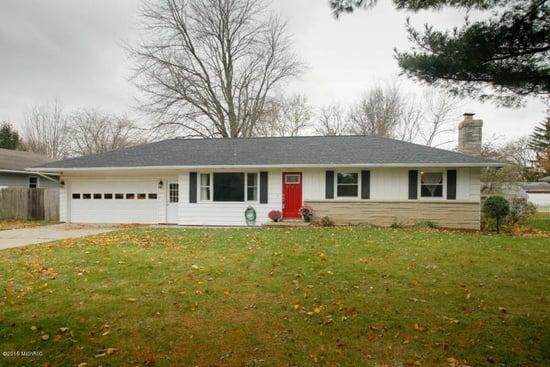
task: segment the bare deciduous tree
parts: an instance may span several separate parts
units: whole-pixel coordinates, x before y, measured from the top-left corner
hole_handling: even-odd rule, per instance
[[[116,150],[136,145],[146,142],[143,131],[127,118],[106,114],[97,109],[85,109],[72,115],[69,129],[71,137],[71,153],[74,155],[86,155]]]
[[[255,135],[262,136],[297,136],[302,134],[310,125],[312,117],[312,108],[304,95],[298,94],[288,97],[279,97],[275,100],[269,101],[265,110],[265,114],[260,123],[257,124]]]
[[[378,86],[370,90],[362,96],[358,103],[350,108],[349,116],[350,124],[350,133],[358,135],[372,135],[386,137],[395,137],[401,121],[400,120],[403,113],[404,101],[397,84],[389,84],[385,87]]]
[[[458,119],[458,109],[461,104],[457,97],[444,93],[439,93],[433,89],[428,89],[419,95],[411,94],[403,94],[398,83],[394,82],[383,86],[377,86],[365,93],[357,103],[349,109],[349,133],[360,135],[371,135],[387,137],[418,143],[430,146],[438,146],[451,142],[439,140],[447,133],[455,130]]]
[[[264,112],[266,100],[278,85],[301,72],[302,66],[292,51],[292,44],[286,30],[286,25],[279,18],[271,17],[264,0],[160,0],[152,4],[144,4],[143,13],[148,40],[130,50],[136,61],[135,83],[149,99],[142,107],[159,121],[157,128],[172,127],[188,136],[213,137],[236,137],[253,135],[257,124]]]
[[[461,101],[455,96],[445,93],[437,93],[435,90],[431,89],[425,92],[418,110],[422,112],[422,117],[423,122],[420,126],[419,133],[422,143],[429,146],[438,146],[451,142],[449,141],[444,141],[436,144],[436,139],[444,134],[455,131],[457,122],[459,118],[458,114],[458,110],[461,105]],[[425,106],[422,111],[422,105]]]
[[[68,119],[61,104],[57,99],[51,102],[39,105],[32,106],[25,111],[23,131],[23,149],[47,156],[53,159],[62,159],[68,156],[69,152],[70,138],[68,135]]]
[[[326,105],[320,108],[318,118],[318,122],[315,128],[315,132],[320,135],[328,136],[335,135],[344,135],[349,133],[349,124],[347,118],[345,109],[341,105],[337,104],[329,104],[331,105]]]

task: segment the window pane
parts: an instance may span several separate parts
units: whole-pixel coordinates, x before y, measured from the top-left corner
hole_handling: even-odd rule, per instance
[[[295,175],[291,174],[287,174],[286,176],[285,174],[285,183],[288,184],[299,184],[300,182],[300,175],[296,174]]]
[[[138,193],[137,195],[137,199],[139,200],[143,200],[146,199],[146,194],[144,193]]]
[[[248,187],[247,194],[247,200],[250,201],[256,201],[257,199],[257,188],[255,187]]]
[[[244,201],[244,173],[214,173],[214,201]]]
[[[179,184],[175,183],[171,183],[170,185],[169,183],[169,202],[172,203],[178,203],[179,201]]]
[[[135,198],[135,194],[133,193],[127,193],[126,195],[126,199],[133,199]]]
[[[91,199],[91,194],[89,193],[85,193],[82,195],[83,199]]]
[[[123,199],[124,197],[125,196],[121,193],[116,193],[115,195],[115,199]]]
[[[148,196],[149,199],[157,199],[157,194],[155,193],[149,193]]]
[[[32,176],[30,177],[29,178],[29,188],[37,188],[38,186],[38,177]]]
[[[111,193],[105,193],[104,195],[104,199],[111,199],[113,198],[113,194]]]
[[[102,194],[100,193],[94,193],[93,195],[93,199],[100,199],[102,198]]]
[[[210,174],[201,174],[200,181],[201,179],[200,185],[203,186],[209,186],[210,184]]]
[[[443,172],[426,172],[428,173],[423,172],[421,175],[421,197],[443,197]]]
[[[337,178],[337,183],[340,184],[357,184],[358,182],[358,174],[356,173],[338,173]]]
[[[422,185],[421,188],[421,196],[424,197],[442,197],[443,195],[443,186],[441,185]]]
[[[200,200],[205,201],[206,201],[210,200],[210,188],[208,187],[202,187],[201,190],[200,196]]]
[[[357,197],[358,195],[358,186],[356,185],[338,185],[337,190],[337,196],[342,197]]]
[[[257,186],[257,173],[248,173],[247,176],[247,184],[249,187],[253,187]]]
[[[73,193],[72,196],[73,199],[80,199],[80,194],[78,193]]]
[[[432,184],[430,185],[438,184],[442,184],[443,182],[443,174],[440,172],[433,172],[429,173],[422,173],[421,176],[421,183],[424,184]]]

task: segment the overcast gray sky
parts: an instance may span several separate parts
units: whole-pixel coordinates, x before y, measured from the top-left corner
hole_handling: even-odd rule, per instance
[[[26,106],[59,98],[68,110],[94,106],[109,112],[133,115],[137,91],[128,80],[131,64],[121,46],[124,41],[132,42],[139,38],[139,0],[2,0],[0,7],[0,120],[9,120],[20,126]],[[396,77],[399,71],[393,56],[393,47],[404,50],[409,47],[404,26],[406,17],[410,16],[413,24],[420,26],[427,21],[440,27],[450,27],[463,23],[464,12],[448,9],[436,13],[428,12],[413,14],[394,10],[388,1],[381,1],[376,8],[344,16],[339,21],[332,18],[327,0],[273,0],[273,8],[287,21],[294,38],[298,54],[309,67],[301,79],[288,85],[287,91],[306,93],[314,107],[333,102],[352,103],[368,88]],[[465,101],[464,111],[474,112],[485,121],[485,136],[500,135],[508,139],[529,134],[534,126],[542,121],[546,111],[541,100],[532,99],[521,109],[502,109],[489,103],[481,104],[474,101]],[[411,81],[404,81],[403,88],[415,92],[419,87]],[[141,124],[147,124],[146,118],[139,117]]]

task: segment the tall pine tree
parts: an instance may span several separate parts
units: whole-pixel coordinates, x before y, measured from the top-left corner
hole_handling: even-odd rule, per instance
[[[492,99],[503,105],[512,106],[520,104],[525,96],[548,95],[550,91],[550,1],[546,0],[392,0],[396,8],[415,12],[421,10],[438,10],[446,6],[487,12],[487,18],[477,21],[470,21],[452,31],[440,31],[427,24],[423,31],[416,30],[408,22],[407,30],[414,47],[411,51],[396,52],[396,57],[401,70],[407,75],[415,79],[444,88],[455,94],[476,97],[481,100]],[[336,15],[362,7],[368,8],[376,5],[377,0],[328,0]]]
[[[550,174],[550,115],[546,120],[539,125],[535,127],[533,132],[531,136],[529,147],[535,151],[537,159],[537,164],[541,170],[545,172],[546,174]]]
[[[0,127],[0,148],[14,150],[18,148],[20,142],[20,138],[18,132],[14,129],[10,123],[4,122]]]

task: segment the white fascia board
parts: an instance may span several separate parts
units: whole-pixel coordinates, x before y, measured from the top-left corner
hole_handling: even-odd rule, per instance
[[[48,171],[41,171],[33,169],[32,170],[28,169],[22,170],[10,170],[0,169],[0,172],[10,173],[29,174],[29,175],[36,174],[40,175],[41,173],[42,172],[46,172]],[[53,175],[58,175],[60,174],[55,171],[50,172],[52,173],[47,173]]]
[[[39,167],[33,168],[34,171],[47,172],[60,172],[83,171],[118,171],[122,170],[127,171],[152,170],[189,170],[212,169],[232,169],[241,168],[245,169],[280,168],[328,168],[326,169],[341,167],[388,168],[404,168],[443,167],[455,168],[478,167],[501,167],[505,165],[496,162],[494,163],[412,163],[372,164],[366,163],[356,164],[288,164],[266,165],[204,165],[156,166],[115,167],[75,167],[71,168],[55,167],[51,167],[43,168]]]

